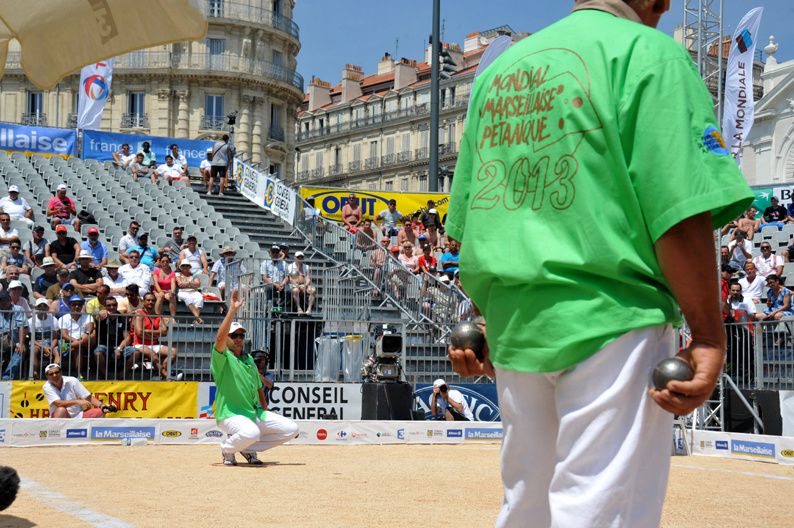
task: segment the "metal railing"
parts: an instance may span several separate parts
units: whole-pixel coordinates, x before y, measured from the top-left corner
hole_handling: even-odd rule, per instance
[[[369,170],[377,168],[379,165],[379,158],[377,157],[372,157],[364,160],[364,168],[365,170]]]
[[[298,25],[292,20],[285,16],[267,9],[252,5],[239,2],[224,0],[207,0],[204,6],[204,11],[208,18],[219,18],[253,23],[257,25],[267,25],[286,33],[298,40],[300,34]]]
[[[200,126],[202,130],[223,130],[225,125],[225,116],[207,115],[203,115],[201,120],[201,124]]]
[[[269,128],[268,137],[271,139],[278,141],[285,141],[285,133],[283,127],[272,126]]]
[[[387,123],[400,121],[420,117],[425,117],[429,110],[429,104],[425,103],[376,115],[370,115],[332,125],[328,125],[310,130],[302,130],[298,135],[298,141],[304,141],[329,135],[345,133],[350,131],[379,126]]]
[[[44,113],[23,113],[20,119],[20,123],[24,125],[39,126],[47,126],[47,115]]]
[[[148,114],[142,114],[124,113],[121,119],[120,128],[124,129],[135,128],[140,128],[149,129]]]

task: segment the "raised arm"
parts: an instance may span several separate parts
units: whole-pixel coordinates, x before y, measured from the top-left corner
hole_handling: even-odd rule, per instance
[[[222,354],[226,348],[226,342],[232,322],[234,321],[237,312],[242,305],[243,307],[244,301],[239,298],[239,291],[234,289],[231,293],[231,305],[217,332],[215,344],[215,351]]]

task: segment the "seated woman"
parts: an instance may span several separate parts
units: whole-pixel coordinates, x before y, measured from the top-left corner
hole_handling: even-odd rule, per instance
[[[204,323],[200,316],[204,302],[203,295],[199,290],[200,284],[200,280],[192,275],[191,268],[191,263],[186,260],[182,260],[179,265],[179,272],[175,277],[176,285],[178,289],[177,299],[185,304],[194,316],[194,323],[199,324]]]
[[[8,252],[3,254],[1,263],[0,265],[2,269],[2,276],[6,277],[6,271],[9,266],[14,266],[18,268],[21,275],[22,274],[29,275],[31,272],[32,264],[28,258],[21,252],[21,243],[19,240],[11,241]]]
[[[158,301],[168,303],[170,313],[172,317],[176,317],[177,299],[175,273],[172,269],[170,256],[162,255],[158,262],[158,266],[152,273],[152,279],[153,291]]]
[[[767,276],[766,280],[768,288],[767,295],[767,307],[762,314],[756,314],[757,320],[778,320],[786,316],[790,316],[794,315],[794,311],[792,311],[792,291],[781,285],[779,277],[774,273]]]

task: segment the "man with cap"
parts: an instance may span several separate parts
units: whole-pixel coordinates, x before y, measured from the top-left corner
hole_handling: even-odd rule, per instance
[[[312,310],[315,302],[316,289],[311,282],[311,270],[309,265],[304,263],[305,256],[302,250],[295,253],[295,261],[291,263],[287,266],[287,270],[292,298],[298,314],[302,314],[311,315]],[[302,308],[301,298],[306,302],[306,309]]]
[[[36,225],[32,231],[32,239],[28,241],[24,248],[25,256],[37,266],[42,266],[43,259],[48,256],[49,246],[49,240],[43,236],[45,229],[43,225]]]
[[[214,284],[217,279],[217,285],[221,293],[221,297],[225,299],[227,276],[227,265],[233,261],[236,254],[235,250],[230,246],[224,246],[220,251],[220,258],[213,265],[210,274],[210,284]],[[238,283],[235,276],[235,281],[228,285],[230,289],[237,289]],[[246,273],[246,269],[241,261],[239,271],[240,275]]]
[[[119,272],[120,264],[116,259],[110,259],[105,266],[106,274],[103,278],[103,284],[107,285],[110,289],[110,295],[114,296],[120,303],[126,294],[124,278]]]
[[[20,268],[12,265],[7,267],[6,272],[6,276],[0,282],[0,289],[6,289],[6,290],[10,288],[10,283],[15,281],[18,282],[20,281]],[[30,294],[26,286],[22,285],[21,294],[25,299],[28,299]]]
[[[25,311],[18,306],[13,305],[9,291],[0,291],[0,368],[2,359],[11,358],[3,373],[2,379],[6,380],[19,376],[19,371],[25,351],[24,339],[25,325]]]
[[[33,375],[34,379],[39,379],[41,360],[47,363],[60,363],[60,353],[58,344],[60,339],[60,331],[57,320],[49,310],[49,302],[44,298],[39,298],[35,301],[33,314],[27,320],[25,342],[29,343],[32,336],[33,342]]]
[[[67,229],[66,225],[59,225],[55,227],[56,236],[56,240],[50,243],[49,248],[50,252],[49,256],[53,258],[57,266],[68,268],[76,268],[75,258],[80,254],[80,246],[76,239],[67,235]]]
[[[61,338],[64,344],[63,360],[74,364],[77,370],[78,376],[83,375],[82,367],[84,358],[90,352],[95,325],[93,318],[83,311],[85,301],[78,295],[74,295],[68,300],[69,312],[58,319],[58,326],[61,331]]]
[[[60,225],[67,225],[71,224],[78,233],[80,229],[80,222],[77,218],[77,212],[75,203],[72,198],[67,196],[67,186],[62,183],[57,186],[56,195],[47,203],[47,212],[46,216],[51,219],[51,225],[54,227]]]
[[[202,178],[202,183],[205,188],[208,188],[208,184],[211,173],[212,162],[213,156],[213,149],[209,147],[206,151],[206,159],[202,160],[200,164],[199,168]]]
[[[60,286],[60,292],[58,298],[55,300],[50,302],[50,306],[51,310],[58,318],[69,313],[70,311],[70,301],[72,297],[76,295],[75,285],[68,281],[69,276],[67,271],[67,282],[61,285],[54,285],[50,288],[55,288],[56,286]],[[58,273],[60,284],[61,276],[61,270]]]
[[[128,264],[129,262],[129,256],[132,251],[137,251],[140,256],[140,263],[149,268],[150,271],[154,269],[156,265],[156,262],[159,258],[159,253],[156,248],[148,244],[149,239],[148,237],[148,233],[141,233],[138,237],[138,241],[137,245],[129,247],[125,252],[128,258]]]
[[[94,257],[89,250],[83,250],[78,259],[79,267],[71,272],[71,282],[75,287],[77,293],[83,297],[87,297],[96,295],[97,289],[103,284],[101,271],[91,265]]]
[[[397,203],[395,199],[391,199],[388,203],[387,208],[379,213],[375,219],[380,220],[380,227],[387,237],[397,236],[399,229],[398,224],[403,215],[397,210],[396,205]]]
[[[24,287],[21,281],[17,280],[11,280],[8,284],[8,292],[11,298],[12,304],[21,308],[27,314],[31,313],[31,308],[29,302],[23,295],[23,289]]]
[[[439,378],[434,381],[433,386],[433,391],[430,398],[430,409],[433,419],[452,421],[471,421],[475,420],[468,404],[460,391],[450,388],[443,379]]]
[[[44,298],[49,287],[58,282],[57,273],[57,268],[54,261],[51,257],[44,257],[42,264],[42,267],[44,271],[35,281],[33,285],[33,297],[36,299]]]
[[[8,188],[9,195],[0,200],[0,210],[10,216],[11,220],[15,220],[20,221],[32,228],[34,224],[33,217],[33,211],[26,199],[20,196],[18,185],[10,185]]]
[[[273,310],[275,312],[283,311],[283,306],[286,299],[286,290],[288,282],[288,277],[285,262],[280,258],[281,248],[277,245],[273,245],[270,250],[270,259],[263,261],[260,267],[260,276],[264,284],[272,286],[272,288],[268,288],[268,298],[272,298],[274,303]]]
[[[88,236],[88,240],[82,242],[80,246],[81,248],[81,252],[86,251],[90,252],[93,258],[90,264],[93,268],[101,269],[107,263],[107,248],[104,242],[99,240],[99,231],[97,227],[90,227],[87,232]]]
[[[61,367],[58,363],[51,363],[45,367],[45,375],[47,380],[43,385],[42,390],[49,404],[49,417],[62,419],[71,418],[102,418],[106,413],[117,412],[115,406],[103,404],[98,398],[87,390],[77,378],[63,375]]]
[[[425,229],[426,230],[430,225],[434,225],[439,231],[442,228],[441,223],[437,209],[434,207],[430,207],[426,212],[421,215],[421,222]]]
[[[141,264],[140,259],[141,252],[135,248],[130,248],[127,253],[127,259],[128,263],[123,266],[119,269],[119,273],[124,277],[124,282],[125,286],[132,284],[137,284],[142,295],[150,291],[151,283],[151,271],[148,266]]]
[[[10,216],[6,213],[0,213],[0,252],[8,251],[11,242],[20,242],[19,232],[16,228],[12,228],[10,224],[11,220]]]
[[[231,294],[230,308],[220,326],[211,353],[211,373],[216,386],[215,415],[218,426],[229,435],[221,443],[223,463],[230,466],[236,465],[235,453],[240,452],[249,464],[262,465],[256,453],[278,446],[296,437],[298,433],[298,426],[294,421],[267,410],[262,380],[252,357],[244,352],[246,329],[234,318],[244,303],[239,297],[239,292],[235,289]]]

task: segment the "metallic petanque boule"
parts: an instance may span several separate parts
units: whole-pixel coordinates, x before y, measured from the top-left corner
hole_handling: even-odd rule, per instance
[[[694,372],[689,364],[684,360],[676,357],[672,357],[660,361],[655,368],[652,375],[654,387],[659,390],[665,389],[668,382],[672,380],[683,381],[688,381],[693,378]]]
[[[453,348],[462,349],[471,349],[474,353],[478,360],[483,361],[483,349],[485,345],[485,337],[478,324],[483,320],[479,318],[470,322],[468,321],[459,323],[452,331],[449,337],[449,343]]]

